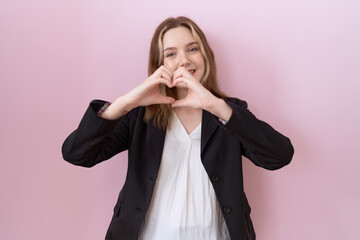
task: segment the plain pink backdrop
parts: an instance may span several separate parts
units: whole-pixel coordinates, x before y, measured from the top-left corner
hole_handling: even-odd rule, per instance
[[[204,30],[215,53],[221,89],[229,94],[246,100],[253,113],[289,137],[295,148],[295,155],[291,164],[278,171],[269,171],[256,167],[249,160],[244,160],[245,187],[252,209],[252,217],[258,239],[265,240],[360,239],[359,173],[360,167],[359,143],[360,133],[359,93],[360,85],[360,1],[307,0],[303,1],[276,0],[272,1],[188,1],[128,1],[32,0],[0,1],[0,97],[1,103],[0,138],[0,239],[9,240],[20,239],[53,240],[76,239],[96,240],[103,239],[111,217],[114,204],[126,174],[127,152],[122,153],[91,169],[73,166],[62,160],[61,147],[64,140],[77,126],[91,99],[101,99],[112,101],[142,82],[147,77],[147,62],[150,40],[157,25],[167,17],[183,15],[190,17]]]

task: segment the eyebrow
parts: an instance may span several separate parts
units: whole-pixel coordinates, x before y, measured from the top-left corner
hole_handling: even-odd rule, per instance
[[[192,42],[188,43],[184,46],[187,47],[188,47],[194,44],[198,44],[198,42]],[[164,48],[164,52],[168,50],[173,50],[177,48],[173,47],[169,47],[165,49]]]

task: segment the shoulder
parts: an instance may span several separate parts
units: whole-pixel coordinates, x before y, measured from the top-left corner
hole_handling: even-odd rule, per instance
[[[238,98],[232,97],[228,97],[224,98],[225,101],[230,104],[234,104],[244,108],[247,108],[248,106],[247,102],[244,100]]]

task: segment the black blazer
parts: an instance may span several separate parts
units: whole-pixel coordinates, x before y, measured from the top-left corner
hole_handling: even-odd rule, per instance
[[[128,166],[126,179],[115,206],[113,216],[106,235],[106,239],[120,240],[130,240],[137,239],[140,228],[150,203],[160,164],[166,132],[154,127],[151,123],[146,123],[143,119],[145,111],[144,107],[135,108],[117,120],[107,120],[100,117],[96,114],[97,110],[104,105],[106,101],[92,100],[77,129],[70,134],[63,144],[62,149],[63,158],[70,163],[86,167],[91,167],[111,157],[124,150],[128,150]],[[232,240],[255,239],[255,233],[250,217],[250,207],[243,189],[242,155],[248,158],[256,165],[271,170],[279,169],[290,162],[294,153],[293,147],[289,139],[275,130],[271,126],[255,117],[247,108],[247,102],[234,98],[226,98],[225,100],[234,111],[225,126],[218,121],[217,117],[204,110],[202,116],[201,143],[201,160],[215,191],[220,206]]]

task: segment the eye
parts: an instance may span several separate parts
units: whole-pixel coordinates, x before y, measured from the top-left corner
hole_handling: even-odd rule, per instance
[[[171,52],[164,55],[167,57],[171,57],[175,56],[175,53]]]
[[[189,52],[194,52],[198,51],[198,48],[196,47],[192,47],[194,48],[191,48],[190,47]]]

